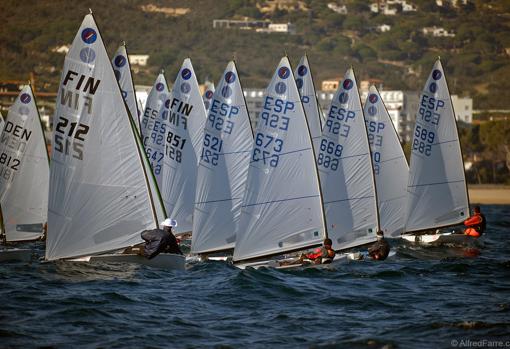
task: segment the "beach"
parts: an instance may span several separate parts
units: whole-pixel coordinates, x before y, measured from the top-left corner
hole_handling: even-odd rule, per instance
[[[498,185],[468,185],[469,199],[472,204],[510,204],[510,186]]]

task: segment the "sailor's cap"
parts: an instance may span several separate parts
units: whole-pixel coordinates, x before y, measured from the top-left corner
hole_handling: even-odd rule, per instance
[[[177,227],[177,221],[171,218],[167,218],[159,225],[162,227]]]

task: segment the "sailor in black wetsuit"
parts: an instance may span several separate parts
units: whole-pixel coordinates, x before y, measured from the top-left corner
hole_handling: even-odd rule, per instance
[[[163,253],[183,254],[179,247],[177,240],[172,232],[172,228],[177,226],[176,220],[168,218],[160,224],[162,229],[156,229],[143,231],[141,235],[142,239],[145,240],[145,244],[143,254],[146,258],[151,259],[155,257],[160,253],[165,252]]]
[[[369,256],[373,258],[371,259],[378,260],[385,260],[387,257],[390,251],[390,247],[388,243],[384,238],[384,234],[380,229],[377,233],[377,240],[368,250]]]

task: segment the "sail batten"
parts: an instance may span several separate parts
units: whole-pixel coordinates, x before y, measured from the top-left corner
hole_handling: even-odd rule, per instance
[[[406,232],[412,232],[439,228],[462,223],[469,215],[469,202],[467,192],[463,162],[455,116],[443,68],[441,62],[437,59],[421,94],[411,148],[411,156],[407,189],[407,203],[405,227]]]
[[[263,109],[256,128],[247,181],[233,258],[235,262],[265,257],[320,245],[326,236],[318,171],[316,166],[311,136],[306,117],[289,61],[285,56],[280,62],[264,95]]]

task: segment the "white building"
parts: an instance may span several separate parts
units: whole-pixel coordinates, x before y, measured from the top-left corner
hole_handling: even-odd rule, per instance
[[[471,124],[473,117],[473,102],[472,98],[466,97],[460,97],[456,95],[451,95],[452,104],[457,121],[460,121]]]
[[[148,60],[150,56],[148,55],[129,55],[129,60],[131,65],[146,66],[148,62]]]
[[[337,13],[342,14],[348,14],[348,10],[346,6],[347,5],[339,5],[335,3],[328,3],[328,8]]]
[[[57,46],[55,47],[50,51],[58,53],[67,54],[69,52],[70,46],[71,45],[64,45],[60,46]]]
[[[441,7],[446,5],[446,3],[450,3],[452,6],[456,8],[460,6],[461,5],[467,5],[468,1],[469,0],[436,0],[436,5]]]
[[[270,23],[267,29],[259,29],[255,30],[258,32],[273,33],[282,33],[295,34],[296,30],[295,25],[294,25],[290,23]]]
[[[431,35],[435,37],[454,37],[455,33],[451,31],[449,31],[441,27],[432,26],[434,27],[426,27],[422,28],[422,31],[424,35]]]
[[[391,26],[386,24],[381,24],[383,25],[380,25],[376,27],[377,31],[382,32],[387,32],[391,30]]]
[[[370,8],[371,12],[376,13],[380,12],[385,15],[397,15],[397,10],[396,5],[400,5],[403,12],[413,12],[417,11],[417,7],[413,4],[409,3],[404,0],[382,0],[375,3],[370,4]]]

